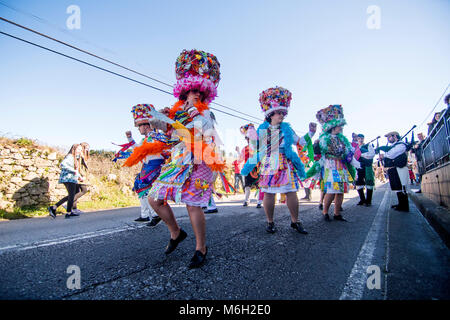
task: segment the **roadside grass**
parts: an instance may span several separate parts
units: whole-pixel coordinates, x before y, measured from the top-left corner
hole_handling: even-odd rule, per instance
[[[45,216],[49,214],[47,210],[47,206],[26,206],[28,207],[15,208],[11,210],[6,210],[0,209],[0,220],[11,220],[28,218],[39,217]]]
[[[100,197],[95,200],[90,200],[84,201],[80,200],[78,204],[78,210],[85,211],[106,210],[110,209],[137,206],[141,206],[138,197],[134,195],[125,195],[118,190],[111,190],[107,194],[103,193]],[[28,218],[42,217],[49,216],[48,206],[26,206],[28,207],[15,208],[8,210],[0,209],[0,220],[12,220]],[[57,209],[57,213],[61,214],[65,214],[66,212],[65,208],[61,206]]]
[[[116,208],[120,208],[134,206],[140,206],[140,202],[136,194],[132,194],[128,195],[121,192],[120,188],[118,187],[110,187],[105,191],[101,190],[99,194],[95,196],[90,200],[82,201],[82,197],[78,205],[78,209],[82,211],[87,211],[104,210]]]

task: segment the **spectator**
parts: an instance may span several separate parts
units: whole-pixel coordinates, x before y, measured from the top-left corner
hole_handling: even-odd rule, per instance
[[[431,122],[427,124],[428,126],[428,134],[429,136],[431,132],[434,127],[439,120],[440,118],[440,112],[436,112],[433,117],[433,120]]]
[[[48,207],[48,211],[53,218],[56,218],[56,211],[58,207],[67,201],[67,205],[66,210],[67,212],[65,217],[68,218],[75,216],[79,216],[79,214],[72,211],[75,197],[76,197],[77,185],[79,182],[83,182],[84,178],[80,175],[79,171],[81,163],[81,156],[83,148],[80,144],[74,144],[71,148],[66,156],[60,165],[61,169],[59,183],[63,183],[67,190],[68,195],[52,206]]]
[[[77,214],[82,213],[77,207],[77,203],[79,199],[89,191],[88,186],[88,173],[89,167],[88,169],[87,161],[89,158],[89,153],[90,147],[88,143],[84,142],[80,144],[82,148],[81,157],[80,173],[83,179],[83,183],[78,183],[77,185],[76,194],[74,200],[72,212],[79,213]]]

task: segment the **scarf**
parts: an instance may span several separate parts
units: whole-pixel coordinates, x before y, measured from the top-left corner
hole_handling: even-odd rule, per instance
[[[285,145],[284,146],[284,153],[287,159],[291,161],[298,174],[301,180],[306,176],[304,166],[301,160],[293,149],[294,141],[294,132],[289,123],[283,122],[280,125],[280,131],[284,138]],[[249,174],[254,168],[260,160],[265,154],[266,150],[261,151],[261,148],[258,148],[253,157],[247,160],[240,173],[245,176]],[[265,130],[266,133],[270,125],[266,120],[265,122],[258,127],[257,131],[258,139],[261,137],[261,131]]]

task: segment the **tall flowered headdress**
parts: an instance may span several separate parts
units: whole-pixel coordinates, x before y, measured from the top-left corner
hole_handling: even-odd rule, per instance
[[[316,115],[317,120],[322,126],[324,132],[328,131],[334,127],[346,125],[346,121],[344,118],[342,105],[330,105],[325,108],[318,111]]]
[[[183,50],[177,59],[175,64],[176,70],[175,69],[177,82],[174,87],[174,95],[177,99],[182,93],[185,93],[190,90],[196,89],[204,93],[207,102],[211,102],[217,95],[217,87],[220,80],[220,64],[214,55],[206,52],[193,49],[194,50]]]
[[[133,115],[135,126],[142,122],[151,122],[149,121],[153,118],[150,113],[151,109],[155,109],[153,105],[151,104],[138,104],[134,106],[133,106],[131,111]]]
[[[249,123],[240,127],[240,132],[244,135],[246,135],[250,127],[253,127],[254,129],[254,125],[253,123]]]
[[[284,88],[276,86],[278,87],[268,89],[260,93],[259,101],[261,106],[261,109],[265,116],[267,116],[271,113],[278,110],[283,110],[287,115],[290,104],[291,98],[292,100],[292,95],[290,91]]]
[[[253,123],[249,123],[240,127],[240,131],[243,135],[251,140],[257,140],[257,133],[255,127]]]

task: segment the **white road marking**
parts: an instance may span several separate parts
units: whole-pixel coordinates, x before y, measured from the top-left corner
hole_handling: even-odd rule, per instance
[[[375,248],[383,223],[384,214],[388,203],[390,189],[387,189],[384,194],[383,199],[379,207],[371,227],[360,251],[340,297],[339,300],[361,300],[366,287],[367,275],[367,269],[372,263]]]
[[[121,232],[126,231],[134,230],[142,228],[147,226],[144,224],[140,224],[142,225],[119,227],[119,228],[106,229],[80,234],[69,236],[62,237],[54,239],[45,240],[34,243],[29,243],[13,245],[8,246],[0,248],[0,254],[4,252],[13,250],[17,251],[21,251],[43,247],[61,244],[66,243],[102,236],[108,235]]]

